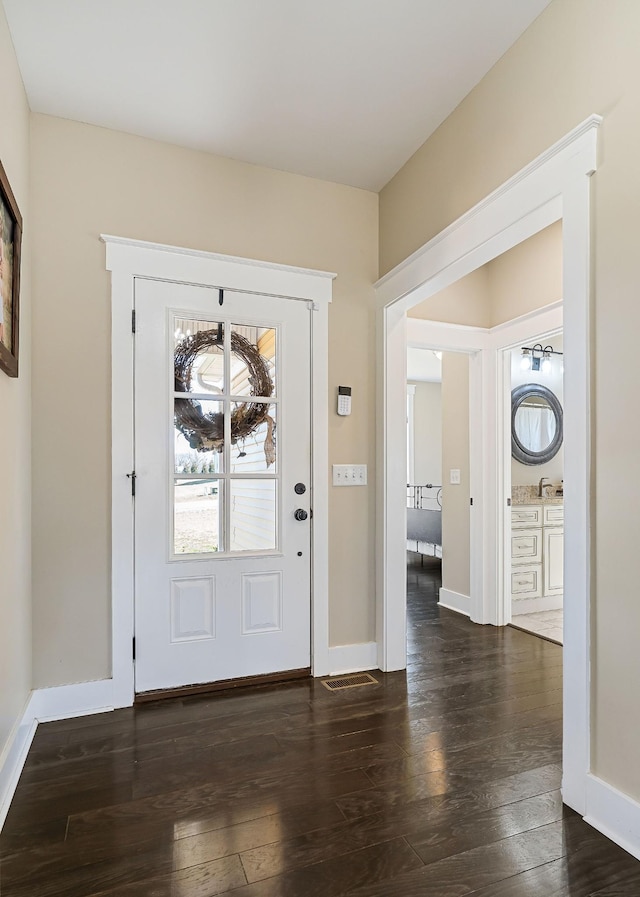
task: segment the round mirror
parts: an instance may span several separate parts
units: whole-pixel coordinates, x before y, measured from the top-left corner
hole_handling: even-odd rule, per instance
[[[557,453],[563,441],[563,414],[561,405],[555,394],[546,387],[538,384],[524,384],[512,390],[512,457],[526,465],[537,465],[549,462]]]

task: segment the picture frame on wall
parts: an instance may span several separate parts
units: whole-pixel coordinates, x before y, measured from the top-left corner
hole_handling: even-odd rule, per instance
[[[0,369],[11,377],[18,377],[19,317],[20,265],[23,222],[18,206],[2,163],[0,161]]]

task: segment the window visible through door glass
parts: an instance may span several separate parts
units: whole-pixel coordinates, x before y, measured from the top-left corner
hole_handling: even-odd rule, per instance
[[[231,501],[230,550],[243,552],[273,550],[277,548],[276,517],[277,498],[276,479],[231,479]]]
[[[224,390],[224,327],[223,323],[181,318],[174,316],[174,360],[176,380],[175,385],[176,391],[200,394],[221,394]]]
[[[242,415],[253,413],[255,417],[261,420],[251,434],[236,441],[231,447],[231,456],[230,461],[232,473],[276,473],[277,467],[276,404],[241,403],[235,402],[232,407],[232,419],[235,415],[239,420]]]

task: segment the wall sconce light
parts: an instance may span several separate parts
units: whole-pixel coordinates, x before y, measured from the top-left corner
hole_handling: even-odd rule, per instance
[[[555,351],[550,345],[543,347],[542,344],[536,344],[532,347],[522,347],[522,352],[520,365],[522,370],[540,371],[547,374],[551,372],[551,355],[563,355],[563,353]]]

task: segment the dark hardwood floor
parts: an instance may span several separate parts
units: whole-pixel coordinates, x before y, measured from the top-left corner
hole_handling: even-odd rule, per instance
[[[631,897],[640,895],[640,864],[560,804],[562,648],[517,630],[475,626],[461,616],[436,608],[438,573],[427,560],[409,567],[408,671],[376,676],[380,684],[331,693],[319,682],[308,681],[163,702],[39,727],[0,840],[0,894],[4,897],[200,897],[232,893],[236,897],[465,897]]]

